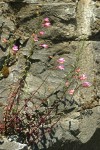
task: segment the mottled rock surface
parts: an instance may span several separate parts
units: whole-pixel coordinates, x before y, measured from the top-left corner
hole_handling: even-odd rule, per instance
[[[0,144],[0,150],[28,150],[28,148],[26,144],[22,144],[14,141],[11,142],[5,138],[4,139],[4,144],[3,142],[1,146]]]

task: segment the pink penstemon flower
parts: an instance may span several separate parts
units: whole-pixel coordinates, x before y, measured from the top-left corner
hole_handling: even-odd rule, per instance
[[[41,25],[44,27],[50,27],[51,25],[51,23],[50,22],[46,22]]]
[[[48,48],[48,45],[46,44],[40,44],[40,47],[44,48]]]
[[[67,92],[71,95],[73,95],[75,91],[76,90],[72,89]]]
[[[83,74],[80,76],[79,77],[80,80],[84,80],[88,78],[87,77],[85,74]]]
[[[13,51],[16,52],[19,50],[18,47],[19,46],[14,45],[12,48]]]
[[[49,22],[49,18],[47,17],[45,18],[44,19],[45,22]]]
[[[56,61],[59,62],[61,64],[62,64],[66,61],[65,60],[64,58],[60,58]]]
[[[42,26],[45,27],[50,27],[51,25],[51,24],[48,17],[44,18]]]
[[[60,65],[56,67],[59,69],[62,70],[66,69],[64,67],[64,65]]]
[[[92,84],[91,83],[86,81],[87,82],[83,82],[82,85],[84,87],[90,87]]]
[[[46,33],[44,31],[40,31],[39,34],[40,35],[44,35]]]

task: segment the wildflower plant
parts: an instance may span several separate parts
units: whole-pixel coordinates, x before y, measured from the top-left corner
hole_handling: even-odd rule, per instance
[[[30,59],[33,52],[33,49],[32,51],[26,60],[26,65],[22,74],[21,78],[15,83],[14,82],[14,87],[10,93],[7,99],[7,104],[4,108],[4,123],[0,125],[0,129],[1,133],[8,135],[17,135],[20,140],[20,142],[29,144],[29,145],[36,142],[36,143],[41,140],[45,133],[49,133],[53,130],[52,129],[57,123],[60,119],[62,115],[57,115],[57,109],[59,105],[63,102],[67,94],[69,97],[69,101],[73,99],[74,94],[80,89],[78,88],[87,88],[91,86],[91,82],[90,84],[87,79],[87,75],[85,73],[81,74],[80,73],[81,69],[75,64],[72,68],[72,70],[68,73],[66,73],[64,80],[65,84],[63,86],[63,95],[61,95],[60,99],[56,99],[51,107],[48,103],[49,95],[44,98],[42,98],[38,99],[39,103],[35,103],[36,95],[40,89],[46,82],[50,74],[49,74],[44,78],[43,82],[39,85],[38,86],[37,90],[30,93],[28,98],[24,98],[23,100],[23,104],[20,105],[20,104],[22,100],[21,96],[26,80],[27,75],[30,68]],[[42,30],[36,33],[36,32],[32,34],[33,46],[35,42],[35,44],[38,45],[38,42],[42,36],[44,36],[47,32],[42,29],[47,28],[46,29],[51,27],[52,25],[49,18],[47,17],[45,18],[44,18],[41,24]],[[64,72],[67,69],[65,64],[66,62],[66,58],[60,57],[56,60],[54,60],[55,62],[54,69],[57,70]],[[10,45],[11,49],[9,52],[9,60],[10,62],[13,55],[15,60],[16,60],[17,54],[20,53],[20,47],[14,43]],[[48,49],[49,47],[50,46],[46,43],[39,43],[39,47],[42,48]],[[56,59],[51,56],[49,56],[51,60],[52,59]],[[8,69],[9,72],[9,66],[6,65],[7,67],[6,70]],[[57,116],[55,122],[54,119],[55,115],[56,116]],[[1,74],[3,75],[3,70],[1,70]],[[2,42],[6,42],[5,38]],[[7,61],[8,57],[7,59],[6,57],[5,62],[6,63]],[[52,91],[51,96],[53,92],[54,94],[54,91]]]

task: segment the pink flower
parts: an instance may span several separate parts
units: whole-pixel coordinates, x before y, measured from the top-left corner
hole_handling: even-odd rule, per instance
[[[69,86],[69,82],[68,81],[64,84],[68,87]]]
[[[12,48],[13,51],[16,52],[19,50],[18,47],[19,46],[14,45]]]
[[[82,85],[84,87],[90,87],[92,84],[89,82],[83,82]]]
[[[59,65],[57,68],[61,70],[64,70],[64,65]]]
[[[76,90],[72,89],[67,92],[71,95],[73,95],[75,91]]]
[[[85,74],[82,74],[79,78],[80,80],[84,80],[88,78],[87,77]]]
[[[47,17],[45,18],[44,19],[45,22],[49,22],[49,18]]]
[[[46,33],[44,31],[40,31],[39,33],[40,35],[44,35]]]
[[[61,63],[61,64],[65,62],[65,59],[64,58],[60,58],[56,61],[60,63]]]
[[[51,25],[51,24],[48,17],[46,19],[45,17],[42,25],[44,27],[50,27]]]
[[[46,22],[41,25],[44,27],[50,27],[51,25],[51,23],[50,22]]]
[[[41,44],[40,46],[44,48],[48,48],[48,45],[46,44]]]

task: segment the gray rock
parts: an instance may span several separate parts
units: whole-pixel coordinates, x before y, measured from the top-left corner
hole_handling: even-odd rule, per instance
[[[4,139],[4,143],[0,145],[0,149],[3,150],[28,150],[28,148],[26,144],[22,144],[14,141],[11,142],[5,138]]]

